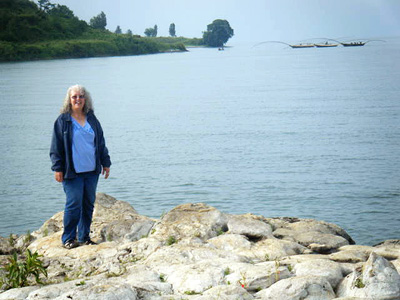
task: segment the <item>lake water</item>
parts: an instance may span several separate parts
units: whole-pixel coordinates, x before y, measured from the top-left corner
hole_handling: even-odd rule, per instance
[[[249,212],[267,217],[286,216],[317,219],[335,223],[342,227],[360,244],[373,244],[386,239],[400,238],[400,39],[390,39],[386,43],[372,42],[363,47],[318,49],[292,49],[270,44],[253,47],[249,45],[235,45],[222,51],[200,48],[181,53],[138,56],[44,61],[0,64],[0,162],[0,236],[36,230],[46,220],[63,208],[65,197],[60,184],[56,182],[50,169],[49,148],[53,123],[57,117],[66,89],[76,83],[84,84],[92,94],[96,113],[102,124],[113,163],[109,180],[99,180],[98,191],[128,202],[141,214],[157,218],[179,204],[190,202],[204,202],[228,213],[238,214]]]

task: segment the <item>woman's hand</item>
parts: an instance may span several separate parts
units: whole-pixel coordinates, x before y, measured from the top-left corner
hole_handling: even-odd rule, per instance
[[[63,182],[63,172],[55,172],[55,180],[58,182]]]
[[[108,167],[103,167],[102,171],[102,175],[105,175],[104,179],[105,178],[106,180],[109,176],[110,172],[110,168]]]

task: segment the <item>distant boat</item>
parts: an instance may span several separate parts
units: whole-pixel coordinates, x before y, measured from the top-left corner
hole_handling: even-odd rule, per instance
[[[316,47],[321,48],[332,47],[336,47],[339,45],[337,44],[333,44],[325,43],[323,44],[314,44]]]
[[[345,47],[350,47],[363,46],[368,42],[364,42],[358,41],[360,42],[350,42],[340,43]]]
[[[255,47],[262,44],[269,43],[277,43],[284,44],[294,49],[307,48],[311,48],[316,47],[320,48],[337,47],[338,45],[342,45],[345,47],[358,47],[363,46],[369,42],[373,41],[377,41],[386,42],[383,40],[376,40],[350,41],[342,42],[337,40],[324,38],[318,38],[319,40],[324,39],[325,41],[326,42],[314,43],[308,43],[290,44],[280,41],[268,41],[259,43],[253,46],[254,47]]]
[[[314,46],[314,44],[302,44],[290,45],[290,44],[288,45],[292,48],[298,49],[296,48],[313,48]]]

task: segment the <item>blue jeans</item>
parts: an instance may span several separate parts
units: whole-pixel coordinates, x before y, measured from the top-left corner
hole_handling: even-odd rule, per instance
[[[62,242],[65,243],[70,240],[75,240],[77,235],[77,229],[78,231],[78,242],[84,242],[90,239],[90,225],[91,225],[96,195],[96,191],[99,175],[92,172],[80,173],[75,179],[64,179],[63,186],[66,196],[66,202],[63,221],[64,227],[64,231],[62,237]]]

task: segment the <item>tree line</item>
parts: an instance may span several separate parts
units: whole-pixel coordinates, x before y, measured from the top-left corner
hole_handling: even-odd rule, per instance
[[[203,32],[202,44],[213,47],[221,47],[234,35],[234,31],[227,20],[217,19],[207,26],[207,30]],[[100,14],[94,17],[90,21],[90,25],[94,28],[101,29],[105,30],[107,23],[107,19],[105,13],[101,12]],[[158,33],[158,26],[154,24],[154,27],[146,28],[144,32],[145,36],[150,37],[157,37]],[[172,37],[176,37],[176,28],[175,23],[171,23],[169,27],[169,35]],[[122,34],[122,30],[119,25],[118,25],[114,33],[118,34]],[[126,34],[133,34],[129,28]],[[41,0],[38,2],[43,1],[48,2],[48,0]]]
[[[174,23],[170,24],[169,31],[170,37],[159,38],[157,25],[145,30],[145,38],[138,35],[133,35],[130,29],[124,35],[119,25],[114,33],[107,30],[107,19],[106,14],[102,12],[90,19],[89,23],[79,19],[67,6],[52,3],[48,0],[38,0],[38,4],[30,0],[0,0],[0,61],[6,61],[59,58],[104,56],[117,55],[129,55],[155,53],[170,51],[186,51],[185,45],[203,45],[215,47],[222,46],[233,34],[233,30],[226,20],[216,20],[208,26],[201,39],[189,39],[176,36],[176,28]]]

